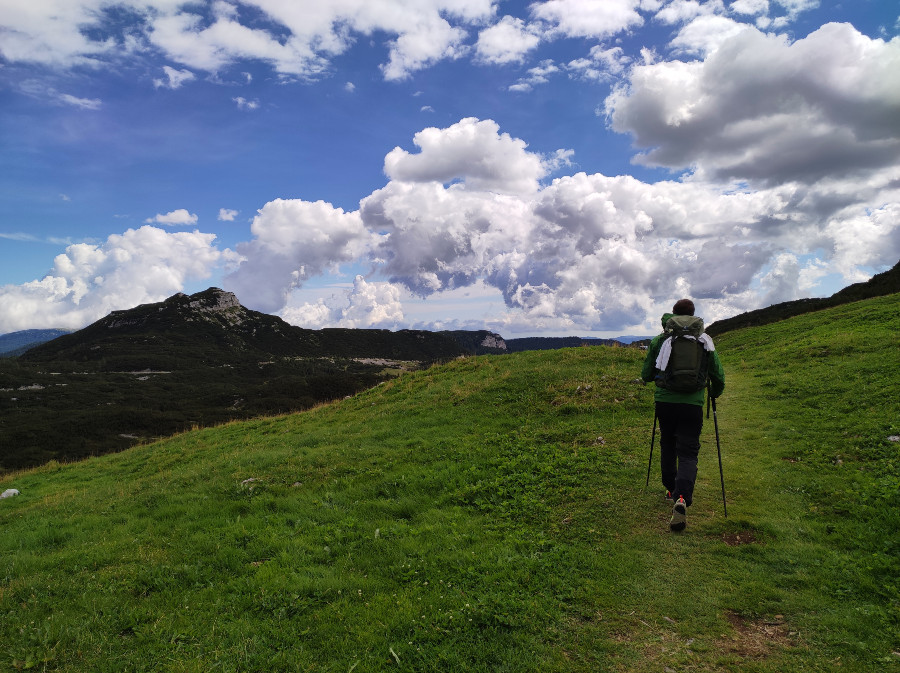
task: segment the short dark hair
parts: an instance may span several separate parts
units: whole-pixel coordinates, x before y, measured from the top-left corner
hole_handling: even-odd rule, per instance
[[[695,307],[691,299],[681,299],[676,302],[673,307],[673,313],[677,315],[682,315],[693,316],[695,311]]]

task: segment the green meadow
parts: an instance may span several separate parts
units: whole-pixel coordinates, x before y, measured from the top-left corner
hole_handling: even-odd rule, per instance
[[[345,400],[297,414],[226,424],[78,463],[49,465],[0,478],[0,489],[17,488],[22,494],[0,501],[0,671],[326,671],[330,672],[715,671],[900,671],[900,441],[900,314],[897,294],[721,335],[716,340],[728,382],[717,411],[728,514],[724,515],[713,418],[704,427],[699,481],[684,533],[671,534],[657,464],[645,489],[652,423],[652,387],[637,384],[643,351],[599,346],[468,358],[401,376]]]

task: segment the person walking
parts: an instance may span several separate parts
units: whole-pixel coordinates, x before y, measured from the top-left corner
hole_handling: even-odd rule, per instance
[[[685,529],[687,508],[692,504],[703,421],[703,409],[707,387],[711,396],[716,399],[723,393],[725,385],[724,372],[711,338],[703,332],[703,320],[694,316],[695,308],[691,299],[680,299],[674,305],[671,313],[665,313],[662,317],[663,332],[651,340],[643,365],[641,378],[646,383],[655,382],[657,386],[654,397],[656,418],[659,422],[661,475],[663,486],[674,503],[670,527],[674,532]]]

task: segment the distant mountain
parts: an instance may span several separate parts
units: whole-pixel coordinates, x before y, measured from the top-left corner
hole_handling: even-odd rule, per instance
[[[0,357],[12,357],[20,355],[30,348],[54,339],[60,336],[70,333],[70,330],[54,329],[29,329],[0,335]]]
[[[278,317],[250,310],[241,305],[233,294],[214,287],[193,295],[177,294],[162,302],[143,305],[128,310],[116,311],[83,329],[31,349],[21,359],[33,362],[67,361],[100,363],[102,370],[178,369],[187,366],[216,366],[246,359],[266,360],[272,357],[325,357],[386,358],[415,361],[432,361],[454,357],[470,352],[458,339],[446,334],[415,330],[335,329],[311,330],[290,325]]]
[[[624,344],[631,344],[638,341],[643,341],[648,339],[652,339],[652,336],[642,335],[627,335],[623,336],[618,336],[613,338],[613,340]]]
[[[615,339],[608,339],[589,337],[572,337],[529,337],[509,339],[505,340],[508,352],[518,352],[532,350],[552,350],[560,348],[603,345],[610,346],[625,346],[625,342]]]
[[[712,336],[716,336],[725,332],[746,327],[764,325],[798,315],[878,296],[883,296],[900,292],[900,261],[892,269],[876,275],[867,281],[851,285],[826,298],[808,298],[780,303],[765,308],[743,313],[733,317],[717,321],[707,326],[706,332]]]

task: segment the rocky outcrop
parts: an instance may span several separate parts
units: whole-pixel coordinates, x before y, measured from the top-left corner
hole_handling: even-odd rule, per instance
[[[481,342],[480,347],[488,349],[494,349],[504,351],[508,350],[505,340],[499,335],[495,333],[488,333]]]

